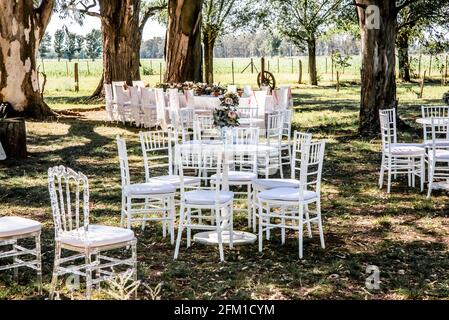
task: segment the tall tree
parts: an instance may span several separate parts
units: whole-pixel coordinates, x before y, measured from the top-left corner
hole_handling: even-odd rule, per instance
[[[57,56],[59,63],[60,59],[64,56],[64,50],[65,36],[65,32],[63,29],[59,29],[55,32],[54,39],[54,50]]]
[[[81,35],[76,35],[75,39],[76,41],[75,50],[78,61],[79,60],[82,52],[84,48],[85,38]]]
[[[325,30],[331,24],[346,1],[344,0],[270,0],[276,6],[277,25],[279,32],[290,40],[292,43],[300,48],[302,48],[306,42],[308,53],[310,85],[318,85],[316,61],[316,44],[317,40]]]
[[[46,58],[50,52],[51,50],[51,44],[52,38],[50,34],[46,33],[45,34],[43,38],[39,47],[39,56],[42,58]]]
[[[214,50],[215,44],[218,38],[228,33],[231,33],[237,30],[254,28],[254,25],[263,18],[263,11],[260,10],[258,5],[252,1],[244,0],[204,0],[203,6],[202,33],[202,39],[204,51],[205,79],[206,83],[213,83],[213,66]]]
[[[100,97],[103,93],[103,84],[115,81],[125,80],[129,85],[134,80],[140,80],[140,49],[143,29],[149,18],[159,11],[166,8],[166,4],[164,0],[147,1],[135,0],[112,1],[108,0],[66,0],[63,8],[67,13],[67,8],[73,12],[100,18],[101,22],[103,41],[103,75],[99,85],[91,97]]]
[[[418,37],[424,33],[429,33],[429,29],[435,28],[438,29],[444,25],[448,25],[447,17],[449,13],[449,0],[418,0],[416,1],[412,1],[409,6],[404,7],[398,14],[398,19],[396,43],[398,50],[399,78],[404,81],[411,82],[410,71],[409,50],[409,46],[413,38]]]
[[[39,1],[27,0],[17,0],[13,1],[0,1],[0,101],[5,101],[11,103],[16,113],[33,118],[44,118],[54,114],[44,101],[40,91],[36,60],[37,56],[37,51],[44,35],[47,26],[50,20],[54,4],[54,0],[43,0]]]
[[[201,81],[203,77],[202,72],[201,24],[202,20],[202,10],[203,0],[169,0],[168,5],[168,22],[166,38],[165,51],[166,70],[164,79],[166,82]]]
[[[71,62],[74,57],[75,56],[77,47],[76,46],[76,39],[77,35],[76,34],[69,31],[68,28],[65,28],[65,34],[64,51],[65,57]]]
[[[102,48],[102,38],[101,31],[97,29],[93,29],[91,32],[86,35],[86,53],[89,58],[93,61],[100,56]]]

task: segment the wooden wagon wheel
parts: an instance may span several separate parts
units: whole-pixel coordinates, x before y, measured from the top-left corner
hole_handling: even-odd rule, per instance
[[[263,86],[268,86],[272,89],[270,90],[274,90],[276,86],[276,81],[274,76],[271,72],[267,71],[264,71],[264,78],[262,81],[262,72],[258,74],[257,82],[259,87],[259,88]]]

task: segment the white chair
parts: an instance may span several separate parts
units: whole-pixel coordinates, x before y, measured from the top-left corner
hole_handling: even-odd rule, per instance
[[[166,103],[164,90],[162,88],[158,88],[156,89],[155,90],[155,97],[156,107],[157,121],[159,125],[160,125],[162,129],[167,130],[168,126],[167,127],[166,110]]]
[[[194,140],[207,140],[220,138],[220,134],[217,128],[214,124],[214,120],[212,115],[195,115],[194,120],[194,126],[193,130]]]
[[[155,95],[153,91],[147,88],[141,88],[141,104],[143,115],[142,121],[145,128],[151,128],[156,126],[157,124],[157,117],[156,108]]]
[[[227,234],[229,238],[229,246],[232,250],[233,244],[233,202],[234,196],[233,192],[228,191],[226,162],[223,156],[223,150],[220,148],[205,151],[198,145],[193,145],[187,148],[177,146],[176,151],[181,180],[181,190],[180,217],[174,259],[178,259],[181,240],[184,229],[187,229],[187,247],[191,247],[191,230],[199,230],[215,232],[216,238],[216,242],[219,248],[220,261],[224,262],[223,237]],[[202,183],[198,186],[186,186],[184,182],[189,171],[198,172]],[[206,173],[215,173],[215,184],[211,185],[211,177]],[[209,220],[210,224],[204,223]]]
[[[48,169],[48,183],[55,230],[55,256],[53,273],[50,292],[50,296],[52,300],[56,286],[58,277],[67,274],[79,275],[86,278],[86,297],[90,300],[93,286],[115,275],[119,268],[125,267],[132,272],[133,278],[137,281],[137,241],[132,230],[100,225],[93,225],[89,223],[90,208],[89,195],[89,186],[87,177],[68,168],[60,166]],[[131,247],[131,258],[119,258],[104,254],[108,251],[121,249],[129,250]],[[62,250],[70,252],[70,256],[62,257]]]
[[[263,232],[266,232],[268,241],[270,234],[270,230],[276,228],[281,228],[282,232],[282,243],[285,243],[285,229],[292,229],[298,232],[299,248],[299,258],[303,259],[303,230],[304,224],[316,223],[318,227],[321,245],[323,249],[325,248],[321,214],[321,178],[323,165],[325,141],[318,141],[303,146],[310,150],[302,153],[299,188],[279,188],[271,189],[260,192],[257,196],[259,206],[257,215],[259,226],[258,230],[259,244],[259,251],[262,252],[263,248]],[[309,208],[315,204],[315,211]],[[275,208],[279,208],[279,210],[272,210]],[[289,221],[293,222],[290,224],[286,223]]]
[[[266,138],[267,136],[266,145],[277,149],[277,158],[271,157],[269,160],[270,164],[270,168],[265,168],[267,177],[268,179],[269,172],[274,169],[279,169],[282,180],[284,178],[282,162],[282,152],[285,148],[282,141],[283,125],[283,113],[274,113],[267,116]]]
[[[422,117],[425,119],[435,118],[436,119],[449,119],[449,106],[434,106],[428,107],[422,106]],[[438,147],[440,148],[449,149],[449,132],[440,132],[438,131],[445,130],[444,126],[440,127],[441,128],[436,128],[437,138],[435,141]],[[429,124],[424,124],[423,128],[424,146],[428,148],[432,146],[433,141],[432,132],[432,126]],[[437,120],[434,122],[442,122]],[[446,133],[446,136],[443,134]]]
[[[143,155],[146,182],[157,183],[167,183],[179,189],[181,183],[179,175],[175,175],[174,156],[175,156],[173,151],[174,147],[173,141],[171,133],[164,131],[152,131],[148,132],[140,132],[139,134]],[[185,178],[184,183],[186,185],[198,184],[201,182],[199,178]]]
[[[168,111],[169,109],[170,120],[172,121],[175,119],[179,119],[180,101],[179,93],[178,89],[168,89],[168,96],[169,106]]]
[[[187,108],[190,108],[195,109],[195,97],[194,90],[188,90],[186,93],[185,91],[186,103]]]
[[[136,87],[129,87],[130,95],[130,101],[131,119],[135,124],[137,127],[141,127],[143,123],[143,114],[141,108],[141,95],[138,88]]]
[[[227,131],[227,139],[229,144],[225,146],[227,153],[227,157],[229,165],[228,180],[228,185],[244,188],[245,192],[235,192],[234,195],[243,195],[243,198],[235,198],[234,201],[241,201],[246,204],[246,209],[239,209],[239,211],[243,211],[247,213],[248,227],[250,227],[252,222],[253,202],[253,194],[252,185],[253,181],[257,179],[258,175],[257,157],[258,152],[253,149],[248,148],[247,146],[257,146],[259,141],[259,128],[233,128]],[[213,174],[211,181],[214,185],[216,176]]]
[[[112,85],[113,96],[113,100],[116,101],[117,99],[116,91],[116,87],[119,86],[123,88],[126,84],[126,81],[112,81],[111,85]]]
[[[42,226],[39,222],[20,217],[12,216],[0,217],[0,248],[5,247],[11,247],[11,250],[5,251],[0,251],[0,260],[12,258],[14,263],[0,266],[0,271],[3,270],[13,269],[14,277],[18,278],[18,268],[25,267],[35,270],[37,273],[37,285],[40,294],[42,287],[42,273],[41,250],[41,232]],[[33,239],[36,245],[31,249],[24,246],[25,244],[19,245],[18,242],[27,239]]]
[[[447,190],[449,187],[449,150],[443,148],[449,143],[448,139],[449,129],[449,117],[441,118],[436,118],[432,117],[431,120],[430,131],[432,139],[430,145],[427,143],[428,151],[428,161],[429,165],[428,178],[429,181],[427,198],[430,199],[433,190],[439,189],[443,189]]]
[[[281,88],[280,86],[279,98],[278,96],[279,102],[279,106],[280,110],[284,110],[289,109],[291,105],[290,100],[290,90],[291,90],[289,86],[282,86]]]
[[[115,86],[116,101],[117,107],[117,120],[122,122],[124,124],[126,122],[131,120],[131,103],[130,98],[127,92],[123,90],[123,86]]]
[[[180,110],[179,115],[179,130],[181,130],[182,138],[183,142],[187,141],[187,135],[189,134],[189,130],[193,130],[194,126],[195,110],[190,108],[184,108]]]
[[[237,86],[235,85],[228,85],[227,90],[229,92],[234,93],[232,94],[237,94]]]
[[[104,84],[105,96],[105,107],[107,115],[107,120],[110,121],[114,121],[116,117],[116,101],[114,101],[112,88],[111,84]]]
[[[300,176],[301,162],[304,152],[308,152],[310,150],[306,146],[310,145],[312,139],[312,135],[307,133],[303,133],[295,131],[294,136],[293,152],[291,160],[291,175],[290,179],[280,179],[276,178],[268,179],[255,179],[252,184],[254,195],[255,193],[254,200],[257,199],[256,195],[260,192],[267,190],[278,188],[299,188],[300,184]],[[256,210],[257,204],[253,202],[253,229],[255,233],[256,227],[255,222]]]
[[[132,81],[133,88],[134,87],[141,89],[139,88],[145,88],[145,84],[144,81],[139,80],[137,81]]]
[[[385,170],[388,176],[387,191],[390,194],[392,175],[405,174],[408,176],[408,186],[415,186],[415,176],[419,176],[421,181],[421,191],[424,191],[425,171],[425,149],[422,144],[399,143],[397,142],[396,119],[395,109],[379,110],[382,144],[382,161],[379,180],[379,187],[383,188]]]
[[[128,159],[125,140],[117,135],[117,142],[120,166],[122,185],[122,199],[121,226],[123,226],[125,218],[127,219],[127,229],[131,228],[132,223],[136,221],[141,222],[144,230],[146,221],[158,221],[162,222],[163,232],[163,238],[166,234],[167,224],[171,238],[171,243],[174,244],[174,225],[175,213],[174,200],[176,189],[172,184],[160,182],[151,182],[132,184],[130,179]]]
[[[286,109],[281,111],[283,117],[282,118],[282,123],[281,146],[281,153],[286,153],[286,155],[282,155],[281,159],[282,163],[282,166],[289,165],[291,164],[291,128],[293,117],[293,111],[290,109]]]
[[[254,108],[258,108],[259,112],[259,114],[264,115],[265,113],[266,107],[267,91],[253,91],[252,95],[251,96],[251,107]]]

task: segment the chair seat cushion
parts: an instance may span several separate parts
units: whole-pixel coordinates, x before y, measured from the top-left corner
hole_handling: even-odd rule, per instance
[[[256,179],[257,177],[257,175],[256,174],[252,172],[238,171],[229,171],[228,174],[228,181],[239,181],[237,182],[243,181],[247,182],[248,181],[252,181]],[[214,181],[216,179],[217,175],[216,174],[211,176],[212,181]]]
[[[181,183],[181,179],[180,176],[176,175],[168,175],[166,176],[159,176],[150,178],[149,182],[154,183],[161,183],[159,182],[167,183],[173,186],[178,187],[179,187]],[[184,176],[184,184],[187,185],[193,185],[198,184],[201,182],[201,178],[195,177]]]
[[[185,197],[186,203],[190,204],[207,205],[213,205],[216,203],[215,200],[216,192],[213,190],[196,190],[190,191],[185,193]],[[233,199],[235,193],[227,191],[220,191],[218,198],[218,203],[221,204],[225,203]]]
[[[125,187],[125,194],[128,196],[133,196],[152,195],[172,193],[176,192],[176,187],[168,183],[158,182],[147,182],[149,183],[133,184],[129,185]]]
[[[253,185],[260,188],[261,189],[267,190],[277,188],[299,188],[300,182],[299,180],[293,179],[258,179],[254,181],[253,180]]]
[[[60,242],[76,247],[98,247],[112,245],[133,240],[134,238],[134,232],[131,230],[122,228],[99,225],[89,225],[87,233],[83,228],[76,229],[68,232],[63,233],[60,237]]]
[[[32,220],[20,217],[12,216],[7,216],[5,217],[0,217],[0,238],[16,236],[23,235],[41,230],[42,226],[39,222]]]
[[[438,140],[440,141],[435,141],[435,145],[438,147],[449,147],[449,140],[445,141],[444,141]],[[432,141],[427,141],[423,144],[427,147],[432,147],[433,143]]]
[[[313,191],[304,191],[302,199],[300,199],[299,190],[298,188],[276,188],[274,189],[266,190],[258,194],[258,198],[262,200],[268,200],[291,201],[308,201],[317,198],[317,193]]]
[[[435,150],[435,158],[436,160],[440,160],[449,161],[449,150]],[[433,159],[433,152],[431,149],[428,153],[429,157],[429,159]]]
[[[392,144],[391,147],[391,152],[393,155],[408,156],[421,156],[425,154],[425,149],[423,145],[421,144],[415,144],[400,143],[396,144]],[[384,151],[388,152],[388,148]]]

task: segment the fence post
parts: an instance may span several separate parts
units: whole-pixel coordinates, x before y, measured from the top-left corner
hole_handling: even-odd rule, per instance
[[[267,65],[267,70],[270,71],[270,60],[268,60]]]
[[[88,60],[86,61],[87,65],[87,69],[88,75],[90,75],[90,71],[89,62]]]
[[[428,73],[429,78],[431,78],[432,68],[432,61],[433,57],[434,56],[430,55],[429,70],[429,75]]]
[[[328,59],[326,55],[325,60],[325,74],[329,73],[328,72]]]
[[[75,91],[78,92],[79,92],[79,73],[78,64],[77,61],[74,65],[74,70],[75,86]]]
[[[68,66],[68,62],[66,59],[66,72],[67,78],[69,75],[69,70]]]
[[[299,79],[298,83],[301,84],[302,82],[302,62],[303,61],[299,60]]]
[[[337,80],[337,85],[336,87],[338,93],[340,90],[340,74],[338,70],[337,70],[336,74]]]
[[[160,83],[162,83],[162,63],[160,63]]]
[[[444,82],[445,85],[447,85],[448,69],[448,55],[446,55],[445,66]]]
[[[294,74],[294,60],[292,57],[291,62],[291,68],[292,72],[290,73]]]
[[[278,56],[277,63],[278,73],[280,73],[280,60]]]
[[[253,58],[251,58],[251,72],[253,75],[254,71],[254,67]]]
[[[234,60],[231,61],[232,77],[232,82],[233,86],[235,84],[235,80],[234,67]]]

